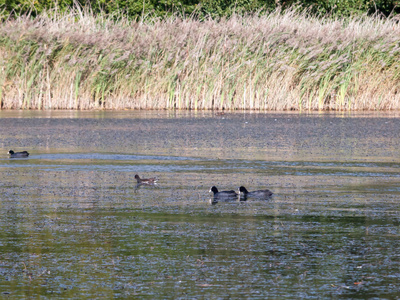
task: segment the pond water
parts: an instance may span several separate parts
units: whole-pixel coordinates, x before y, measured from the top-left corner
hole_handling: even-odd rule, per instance
[[[88,299],[100,298],[191,299],[251,299],[399,298],[400,254],[400,113],[307,114],[291,113],[233,113],[149,111],[139,112],[0,111],[0,298],[21,299],[31,298]],[[271,199],[211,203],[210,188],[213,184],[221,190],[232,190],[244,185],[249,191],[268,188],[275,193]],[[159,177],[158,185],[136,186],[135,174],[145,177]],[[28,150],[31,155],[25,159],[9,159],[7,153],[10,149],[17,151]]]

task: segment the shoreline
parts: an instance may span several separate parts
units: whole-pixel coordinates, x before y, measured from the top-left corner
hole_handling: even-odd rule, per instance
[[[283,110],[227,110],[219,110],[171,109],[89,109],[85,110],[73,109],[44,109],[40,110],[36,109],[0,109],[0,116],[3,114],[28,115],[32,114],[36,115],[49,114],[61,115],[66,114],[82,115],[89,114],[116,114],[118,115],[123,114],[164,115],[169,115],[173,114],[186,115],[197,114],[212,115],[216,117],[222,117],[232,115],[259,114],[272,115],[342,115],[355,116],[366,115],[370,116],[381,115],[390,115],[400,117],[400,110],[336,110]]]

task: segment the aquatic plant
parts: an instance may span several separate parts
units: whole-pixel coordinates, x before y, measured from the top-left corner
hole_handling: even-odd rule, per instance
[[[395,20],[364,16],[340,19],[322,19],[294,9],[283,12],[277,10],[269,15],[235,16],[217,21],[211,19],[201,22],[191,18],[174,17],[163,19],[149,17],[138,21],[132,21],[122,16],[110,18],[77,9],[68,13],[48,11],[33,19],[23,16],[12,19],[3,16],[0,25],[0,102],[2,109],[226,109],[285,110],[380,110],[399,109],[400,67],[400,26]]]

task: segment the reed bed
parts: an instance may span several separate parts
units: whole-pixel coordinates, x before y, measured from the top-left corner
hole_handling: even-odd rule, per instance
[[[234,16],[227,19],[199,21],[191,18],[174,17],[167,19],[148,18],[143,20],[133,21],[123,17],[109,18],[76,9],[69,13],[46,12],[33,19],[22,16],[12,19],[2,18],[0,25],[0,102],[2,109],[211,109],[240,110],[244,109],[263,110],[392,110],[400,108],[400,26],[395,20],[364,16],[344,19],[322,19],[294,9],[283,12],[278,10],[267,15]]]

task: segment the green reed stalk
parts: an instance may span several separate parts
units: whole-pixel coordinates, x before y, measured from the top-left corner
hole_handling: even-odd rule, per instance
[[[78,104],[79,90],[79,86],[82,73],[80,72],[78,72],[75,77],[75,82],[74,86],[75,88],[75,92],[74,97],[75,95],[75,101],[74,108],[77,109],[78,109]]]

